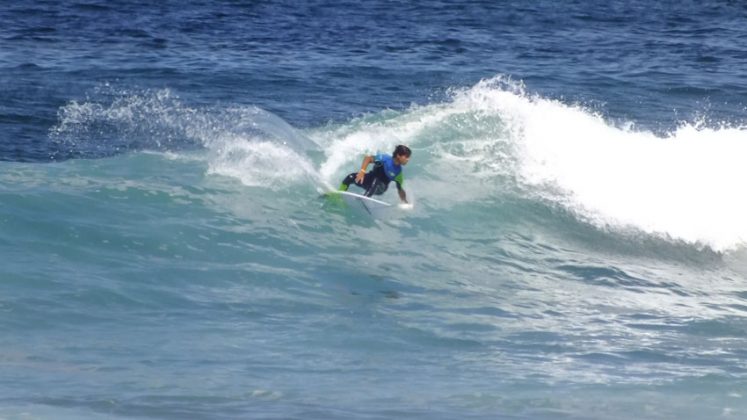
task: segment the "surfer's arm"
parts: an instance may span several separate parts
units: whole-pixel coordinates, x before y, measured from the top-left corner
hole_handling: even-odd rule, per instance
[[[408,203],[405,190],[403,189],[399,183],[397,183],[397,190],[401,201],[406,204]]]
[[[403,203],[407,204],[408,202],[406,196],[405,190],[401,189],[399,189],[398,192],[400,199]]]
[[[403,203],[407,204],[408,203],[405,190],[404,190],[403,186],[404,178],[402,172],[400,172],[394,179],[400,199]]]
[[[356,174],[355,182],[359,184],[363,182],[366,172],[367,168],[370,163],[374,162],[374,156],[368,155],[366,155],[363,160],[360,171]]]

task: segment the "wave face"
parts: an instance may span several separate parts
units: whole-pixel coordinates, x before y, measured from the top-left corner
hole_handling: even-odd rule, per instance
[[[722,252],[742,248],[747,237],[747,225],[743,217],[747,202],[737,191],[747,172],[741,161],[747,144],[747,129],[731,126],[708,127],[704,122],[686,123],[663,135],[635,128],[632,122],[612,123],[591,109],[525,93],[521,84],[497,77],[454,92],[450,101],[411,109],[399,115],[378,115],[354,125],[315,134],[318,142],[331,137],[324,149],[329,156],[321,167],[321,176],[331,178],[344,164],[354,167],[349,158],[366,150],[391,150],[396,143],[405,142],[419,149],[416,172],[425,196],[443,205],[500,200],[508,193],[546,205],[562,208],[580,221],[618,234],[645,235]]]
[[[301,129],[256,106],[191,106],[170,90],[112,91],[63,105],[49,135],[71,155],[99,154],[96,159],[67,159],[55,164],[5,163],[0,180],[2,199],[3,310],[9,314],[3,357],[14,387],[5,386],[4,414],[30,412],[42,418],[59,409],[76,418],[107,414],[170,417],[187,410],[200,417],[283,414],[325,419],[333,405],[342,417],[398,413],[410,418],[425,403],[439,419],[463,412],[477,418],[503,415],[521,418],[582,417],[591,409],[611,418],[652,414],[662,417],[742,413],[744,328],[741,321],[745,312],[743,226],[735,212],[744,205],[735,190],[744,169],[735,163],[745,134],[740,127],[685,124],[664,136],[608,120],[589,108],[526,93],[521,83],[500,76],[451,92],[445,101],[365,115],[346,122]],[[389,151],[402,142],[414,149],[404,185],[416,204],[380,219],[321,202],[317,190],[333,185],[359,165],[364,152]],[[706,395],[707,403],[693,407],[692,394]],[[50,397],[31,396],[26,389],[46,389]],[[64,384],[65,392],[49,389],[50,384]],[[395,201],[391,190],[382,198]]]
[[[747,201],[736,192],[747,171],[740,161],[747,143],[747,128],[724,125],[712,127],[703,122],[685,123],[663,135],[635,128],[632,122],[612,123],[591,109],[526,93],[521,83],[499,76],[465,89],[452,90],[448,101],[370,115],[345,123],[298,131],[276,115],[256,107],[189,107],[170,90],[97,93],[100,100],[67,103],[59,112],[60,120],[49,132],[66,155],[100,156],[136,150],[176,152],[201,149],[212,173],[234,177],[246,185],[274,189],[313,184],[334,185],[347,173],[355,168],[364,153],[391,152],[397,144],[406,143],[417,151],[411,171],[417,190],[432,207],[447,208],[460,203],[480,204],[515,197],[531,200],[539,205],[561,208],[583,223],[621,235],[642,235],[725,253],[742,248],[747,237],[747,224],[741,216],[747,208]]]

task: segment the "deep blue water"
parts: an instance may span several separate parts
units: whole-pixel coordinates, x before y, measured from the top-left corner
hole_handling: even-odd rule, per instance
[[[747,151],[747,5],[733,1],[684,2],[592,1],[320,2],[84,1],[15,2],[0,9],[0,418],[46,418],[553,419],[707,419],[747,417],[747,201],[742,193]],[[415,205],[376,217],[320,199],[318,194],[358,167],[365,153],[388,151],[401,142],[414,150],[404,184]],[[381,198],[397,202],[391,190]]]

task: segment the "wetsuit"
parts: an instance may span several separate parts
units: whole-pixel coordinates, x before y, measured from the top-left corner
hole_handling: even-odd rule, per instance
[[[358,186],[365,189],[365,196],[379,195],[384,193],[387,189],[390,182],[394,180],[399,191],[403,186],[403,177],[401,165],[395,165],[393,158],[389,155],[381,153],[374,156],[374,169],[365,174],[364,180],[359,184],[354,182],[358,173],[352,173],[343,179],[340,190],[347,190],[350,184],[354,183]]]

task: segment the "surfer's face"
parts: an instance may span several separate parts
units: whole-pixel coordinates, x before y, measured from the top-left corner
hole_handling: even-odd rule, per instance
[[[403,155],[396,155],[394,161],[395,159],[395,163],[399,165],[405,165],[409,162],[410,158],[409,156]]]

